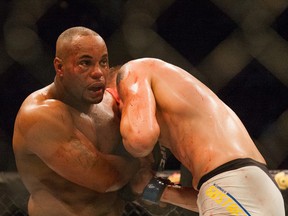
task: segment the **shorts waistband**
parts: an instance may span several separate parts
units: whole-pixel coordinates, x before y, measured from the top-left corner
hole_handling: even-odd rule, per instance
[[[228,171],[237,169],[248,166],[256,166],[260,168],[270,176],[269,171],[266,165],[266,164],[261,163],[250,158],[240,158],[228,162],[218,167],[201,177],[201,178],[198,183],[197,188],[199,190],[203,183],[210,179],[211,178],[221,173]]]

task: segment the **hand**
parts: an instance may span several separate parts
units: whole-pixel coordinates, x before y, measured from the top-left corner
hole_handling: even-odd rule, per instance
[[[151,168],[153,161],[154,163],[153,157],[150,155],[143,158],[141,158],[137,159],[137,163],[141,165],[138,167],[137,171],[130,180],[131,181],[120,190],[118,191],[119,195],[123,200],[132,202],[133,201],[140,197],[144,189],[150,180],[154,175],[154,174]]]
[[[140,162],[140,167],[138,172],[134,175],[130,181],[130,185],[133,191],[137,194],[142,194],[144,189],[151,179],[155,174],[155,173],[152,169],[152,165],[154,161],[153,156],[151,155],[149,155],[143,158],[139,158]]]

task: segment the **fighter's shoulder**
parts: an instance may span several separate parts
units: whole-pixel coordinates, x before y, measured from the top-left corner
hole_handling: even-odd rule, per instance
[[[119,80],[117,81],[119,81],[128,77],[131,78],[137,76],[137,79],[142,78],[140,77],[145,78],[149,77],[149,73],[153,73],[155,67],[159,67],[161,65],[165,64],[165,62],[159,59],[153,58],[149,58],[145,57],[147,58],[142,58],[136,59],[129,61],[122,66],[119,71],[117,79],[118,78]],[[144,76],[138,76],[139,74],[144,75],[142,74],[147,74]]]
[[[35,122],[43,121],[48,124],[52,119],[59,119],[63,118],[66,119],[70,117],[69,112],[70,114],[68,107],[62,102],[58,100],[54,99],[47,98],[39,92],[36,91],[28,96],[24,101],[20,108],[18,113],[17,116],[18,120],[20,118],[22,122],[32,123]]]
[[[35,94],[33,93],[26,98],[21,107],[21,110],[27,112],[27,113],[32,112],[43,112],[56,113],[60,111],[62,112],[68,109],[67,105],[66,105],[62,102],[60,100],[49,98],[44,98],[46,97],[40,94]]]
[[[162,65],[168,64],[168,63],[162,60],[157,58],[153,58],[145,57],[146,58],[141,58],[132,60],[123,65],[128,67],[131,68],[135,68],[139,69],[139,67],[143,68],[144,67],[152,67]]]

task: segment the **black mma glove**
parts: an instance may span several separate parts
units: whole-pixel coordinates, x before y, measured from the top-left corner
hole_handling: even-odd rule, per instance
[[[160,200],[163,193],[165,189],[168,185],[170,186],[175,185],[168,179],[166,179],[158,177],[153,177],[144,189],[142,194],[141,199],[157,204]]]

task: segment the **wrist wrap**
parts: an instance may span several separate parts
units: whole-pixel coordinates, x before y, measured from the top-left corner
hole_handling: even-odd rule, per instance
[[[163,192],[167,185],[171,185],[171,182],[168,180],[160,178],[154,178],[156,177],[152,178],[148,184],[144,189],[142,196],[142,199],[148,201],[149,201],[153,203],[158,203],[163,193]]]

